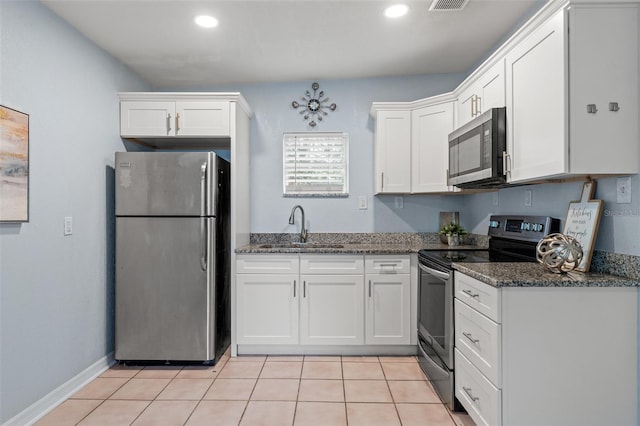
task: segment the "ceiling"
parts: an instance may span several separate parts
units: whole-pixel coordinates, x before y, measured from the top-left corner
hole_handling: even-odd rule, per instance
[[[466,72],[481,59],[518,24],[544,4],[545,0],[471,0],[462,11],[448,12],[429,11],[432,0],[415,0],[403,1],[410,7],[409,14],[394,20],[386,18],[382,11],[393,2],[384,0],[42,0],[43,4],[99,46],[130,67],[157,89],[244,83],[273,82],[320,79],[341,79]],[[193,25],[193,18],[200,14],[211,14],[219,20],[219,26],[210,30]]]

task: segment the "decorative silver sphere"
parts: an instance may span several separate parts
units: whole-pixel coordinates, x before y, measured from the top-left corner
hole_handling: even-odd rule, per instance
[[[579,265],[583,257],[583,252],[580,242],[573,237],[559,233],[553,233],[540,240],[536,248],[536,254],[537,260],[554,273],[558,273],[569,272]]]

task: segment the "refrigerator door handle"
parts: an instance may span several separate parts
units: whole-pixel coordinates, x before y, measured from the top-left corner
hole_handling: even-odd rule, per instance
[[[207,173],[207,163],[203,163],[201,167],[201,177],[200,181],[201,187],[201,200],[200,223],[201,258],[200,261],[202,270],[205,271],[207,270],[207,245],[206,216],[205,218],[206,210],[206,205],[207,199],[206,195]]]

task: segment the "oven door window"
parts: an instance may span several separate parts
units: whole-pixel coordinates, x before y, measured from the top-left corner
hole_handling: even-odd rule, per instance
[[[419,333],[425,336],[426,340],[432,344],[434,349],[447,365],[452,364],[452,347],[453,343],[452,304],[452,297],[451,280],[438,277],[420,268],[419,291],[419,302],[418,323]]]

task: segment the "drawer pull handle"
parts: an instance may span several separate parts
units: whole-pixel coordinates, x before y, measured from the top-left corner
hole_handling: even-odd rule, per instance
[[[294,280],[293,283],[293,297],[296,298],[296,280]]]
[[[475,344],[479,343],[479,339],[474,339],[470,332],[469,333],[463,332],[462,334],[469,340],[473,343]]]
[[[473,402],[475,402],[479,400],[479,397],[477,397],[473,396],[471,392],[471,388],[462,387],[462,388],[464,391],[469,397]]]
[[[469,290],[466,289],[462,292],[473,298],[478,298],[479,296],[479,294],[478,293],[474,293]]]
[[[396,263],[381,263],[379,264],[380,270],[380,272],[385,273],[391,273],[395,272],[397,265]]]

